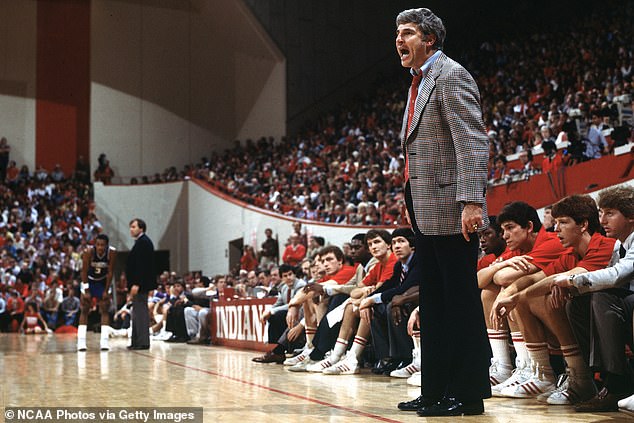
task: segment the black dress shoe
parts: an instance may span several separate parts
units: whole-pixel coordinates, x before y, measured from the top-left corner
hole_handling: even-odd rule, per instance
[[[373,367],[372,366],[371,372],[378,375],[384,374],[384,373],[388,368],[399,364],[398,360],[395,360],[391,358],[386,358],[388,359],[381,359],[377,361]],[[391,372],[395,368],[392,368]]]
[[[194,339],[190,339],[188,342],[187,340],[187,344],[192,345],[211,345],[211,341],[208,339],[200,338],[196,338]]]
[[[623,395],[617,395],[611,392],[605,387],[592,398],[586,401],[580,402],[574,405],[575,412],[604,412],[619,411],[618,402],[619,400],[628,396],[627,394]]]
[[[390,376],[391,372],[395,370],[403,367],[410,363],[406,363],[402,361],[392,361],[388,363],[387,363],[384,368],[382,374],[386,376]]]
[[[150,346],[143,346],[131,345],[126,347],[128,348],[126,349],[131,350],[146,350],[150,349]]]
[[[425,397],[421,395],[417,398],[413,400],[404,402],[400,402],[398,405],[398,409],[404,411],[416,411],[424,407],[427,407],[437,403],[438,400]]]
[[[446,398],[435,404],[420,408],[417,412],[417,416],[426,417],[459,416],[464,415],[479,415],[484,413],[484,408],[483,401],[479,400],[470,402],[462,402],[454,398]]]
[[[274,351],[270,351],[263,355],[264,356],[255,357],[251,360],[254,362],[261,363],[273,363],[282,364],[285,360],[285,356],[281,354],[276,354],[272,352]]]
[[[183,337],[175,336],[177,335],[172,335],[170,338],[165,341],[165,342],[174,343],[183,343],[187,342],[188,339]]]
[[[385,366],[385,362],[382,360],[378,360],[371,369],[371,372],[374,374],[382,374]]]

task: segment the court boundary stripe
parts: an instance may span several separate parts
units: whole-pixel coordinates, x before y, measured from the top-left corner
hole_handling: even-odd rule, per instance
[[[402,423],[398,420],[395,420],[359,410],[326,402],[313,398],[308,397],[255,383],[230,376],[225,375],[209,370],[207,370],[191,366],[152,355],[135,351],[135,353],[143,356],[162,361],[175,366],[208,374],[237,382],[276,393],[294,398],[300,399],[318,404],[324,406],[351,413],[360,416],[391,423]]]

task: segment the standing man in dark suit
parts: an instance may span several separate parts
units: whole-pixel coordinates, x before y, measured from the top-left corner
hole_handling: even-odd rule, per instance
[[[131,236],[135,239],[135,243],[128,257],[126,265],[126,275],[128,283],[128,287],[132,300],[132,341],[128,349],[137,350],[149,349],[150,345],[149,330],[150,322],[147,304],[149,291],[156,289],[156,277],[154,269],[154,247],[152,242],[146,234],[146,223],[139,218],[135,218],[130,222],[129,227]]]
[[[477,282],[478,231],[487,228],[485,193],[487,181],[488,142],[483,123],[478,87],[472,77],[462,66],[445,55],[442,51],[446,31],[441,19],[427,8],[402,11],[396,19],[396,48],[403,67],[409,68],[413,78],[401,132],[402,147],[405,157],[405,187],[407,211],[416,236],[416,257],[421,267],[420,306],[422,357],[422,395],[415,400],[399,404],[401,410],[416,410],[420,416],[478,415],[484,412],[483,399],[491,396],[488,374],[491,354]]]

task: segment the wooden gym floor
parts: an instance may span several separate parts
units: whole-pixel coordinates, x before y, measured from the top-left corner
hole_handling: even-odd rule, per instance
[[[127,339],[110,339],[111,351],[102,353],[98,349],[98,334],[88,333],[88,352],[78,354],[75,350],[76,340],[74,334],[34,335],[0,334],[0,368],[2,372],[0,404],[4,421],[4,407],[204,407],[204,422],[349,422],[425,422],[413,413],[400,412],[396,407],[397,402],[418,396],[419,388],[408,386],[403,380],[373,375],[365,368],[360,375],[340,376],[288,372],[281,365],[252,363],[250,359],[257,353],[212,346],[194,346],[153,341],[151,349],[146,351],[126,351]],[[579,414],[570,407],[544,406],[533,401],[494,398],[485,401],[486,412],[483,416],[439,419],[446,422],[455,421],[485,423],[521,422],[532,423],[623,422],[634,420],[631,416],[621,413]]]

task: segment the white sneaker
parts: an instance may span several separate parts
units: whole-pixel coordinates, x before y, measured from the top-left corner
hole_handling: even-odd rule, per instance
[[[550,371],[545,373],[539,366],[535,366],[532,376],[524,382],[513,386],[508,386],[502,389],[501,394],[502,396],[514,398],[534,398],[541,394],[549,391],[553,391],[556,387],[554,374]]]
[[[402,368],[394,370],[390,374],[391,377],[402,378],[409,378],[416,373],[420,373],[421,367],[414,360],[412,363]]]
[[[173,332],[169,331],[162,330],[162,331],[158,333],[158,334],[151,337],[152,340],[163,341],[165,341],[171,338],[172,337],[172,333]]]
[[[577,374],[574,369],[568,367],[567,372],[568,376],[565,382],[547,398],[547,403],[551,405],[570,405],[589,400],[597,394],[597,390],[591,373],[589,371],[584,374]]]
[[[629,396],[629,397],[619,400],[617,404],[619,408],[619,411],[629,414],[634,415],[634,395]]]
[[[564,390],[568,388],[568,374],[567,372],[558,376],[555,390],[547,392],[541,394],[536,397],[537,402],[544,404],[548,404],[548,397],[558,390]]]
[[[421,372],[419,371],[415,373],[412,376],[407,379],[407,384],[420,387],[422,383],[421,380]]]
[[[402,378],[407,378],[411,377],[415,373],[420,372],[421,368],[420,350],[416,349],[412,349],[412,363],[402,368],[393,370],[390,374],[391,377]]]
[[[505,381],[512,376],[513,368],[499,363],[497,359],[492,359],[492,363],[489,369],[490,382],[491,386],[497,385]]]
[[[103,351],[107,351],[110,349],[109,346],[109,337],[112,329],[107,325],[101,325],[100,342],[100,350]]]
[[[86,325],[81,325],[81,323],[78,327],[77,332],[77,351],[86,351],[87,349],[86,345],[87,327]]]
[[[492,395],[496,397],[501,397],[503,396],[501,392],[504,389],[510,386],[515,386],[524,382],[531,377],[533,372],[530,365],[522,360],[518,359],[516,361],[516,367],[509,378],[503,382],[499,384],[495,385],[491,387]]]
[[[109,336],[112,337],[128,337],[128,333],[127,329],[122,329],[124,328],[120,329],[115,329],[111,330]]]
[[[327,357],[322,360],[313,364],[308,365],[305,369],[309,372],[321,373],[325,369],[332,366],[337,363],[337,361],[333,361],[330,357]]]
[[[289,371],[294,372],[307,372],[307,368],[308,366],[313,364],[317,364],[318,362],[309,358],[308,359],[308,355],[307,358],[289,367],[288,368]]]
[[[101,338],[100,343],[100,350],[103,351],[110,351],[108,338]]]
[[[308,349],[304,349],[301,353],[294,357],[286,359],[283,364],[285,366],[293,366],[307,359],[310,354],[313,350],[314,349],[310,348]]]
[[[348,351],[345,358],[334,365],[328,368],[323,370],[323,374],[334,375],[343,375],[354,374],[359,373],[359,366],[358,361],[355,355],[350,351]]]

